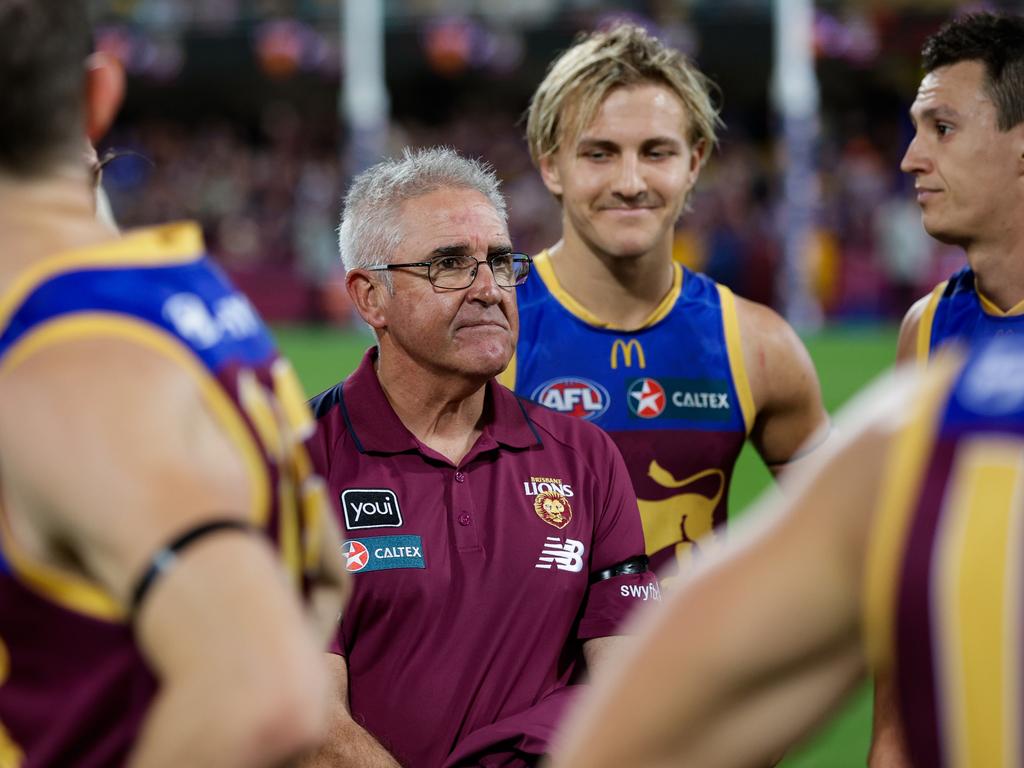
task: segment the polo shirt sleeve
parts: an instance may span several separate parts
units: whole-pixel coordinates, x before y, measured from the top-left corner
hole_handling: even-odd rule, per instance
[[[642,524],[634,490],[623,460],[609,437],[599,430],[595,430],[602,445],[594,475],[603,479],[604,499],[596,522],[590,560],[590,585],[577,635],[580,640],[620,634],[624,622],[639,605],[661,600],[658,578],[652,571],[603,577],[602,573],[633,558],[643,556],[645,552]]]

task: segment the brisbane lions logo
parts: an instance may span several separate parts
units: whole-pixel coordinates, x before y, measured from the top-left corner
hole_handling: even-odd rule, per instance
[[[571,505],[563,494],[553,491],[544,491],[537,494],[534,500],[534,508],[539,517],[545,522],[559,529],[563,528],[570,522],[572,515]]]

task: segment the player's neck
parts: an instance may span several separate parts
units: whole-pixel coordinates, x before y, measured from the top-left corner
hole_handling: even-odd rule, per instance
[[[51,254],[87,246],[113,238],[117,234],[96,219],[94,194],[84,170],[68,169],[43,178],[26,180],[0,175],[0,230],[3,234],[4,247],[0,259],[0,272],[4,278],[32,263]]]
[[[674,275],[670,243],[635,258],[618,258],[593,250],[567,230],[564,238],[549,249],[553,269],[561,287],[576,301],[596,317],[613,328],[631,329],[640,328],[655,310],[672,288]]]
[[[427,370],[403,354],[387,349],[387,343],[382,340],[377,365],[377,376],[386,397],[404,426],[421,442],[444,456],[457,465],[473,446],[481,432],[481,423],[486,395],[486,380],[453,377],[451,374]]]
[[[1012,243],[986,244],[973,244],[967,247],[968,262],[975,273],[977,288],[985,297],[1003,311],[1009,311],[1024,301],[1024,236]]]

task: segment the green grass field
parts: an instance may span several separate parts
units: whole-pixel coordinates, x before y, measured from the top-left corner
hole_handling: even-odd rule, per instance
[[[865,384],[890,365],[894,357],[897,331],[894,327],[836,327],[807,337],[805,341],[818,370],[826,405],[832,413]],[[330,386],[352,371],[373,339],[364,333],[345,333],[334,329],[282,327],[276,330],[276,335],[284,351],[292,360],[308,393],[312,395]],[[801,749],[794,750],[781,765],[785,768],[859,768],[865,765],[870,729],[870,687],[866,684],[835,717]],[[770,476],[753,451],[747,447],[742,454],[737,465],[730,497],[730,508],[735,511],[743,509],[770,484]]]

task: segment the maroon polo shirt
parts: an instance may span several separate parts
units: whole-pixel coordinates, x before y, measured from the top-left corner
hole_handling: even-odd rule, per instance
[[[582,668],[582,641],[617,633],[624,618],[638,603],[659,598],[656,578],[651,572],[612,576],[601,573],[644,553],[643,536],[635,496],[621,457],[606,434],[592,425],[521,400],[494,380],[487,385],[484,428],[475,445],[457,466],[416,439],[395,415],[373,371],[377,351],[371,348],[354,374],[313,401],[321,427],[318,439],[330,489],[342,501],[341,522],[347,538],[342,554],[355,586],[337,637],[337,651],[347,657],[351,714],[406,766],[429,768],[445,765],[527,765],[544,752]]]

